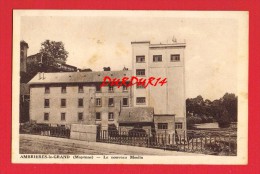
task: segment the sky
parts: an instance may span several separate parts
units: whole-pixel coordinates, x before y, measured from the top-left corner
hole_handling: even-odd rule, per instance
[[[109,13],[105,12],[99,13],[91,13],[87,12],[79,15],[70,15],[71,13],[66,13],[66,15],[46,14],[23,16],[20,19],[20,40],[26,41],[29,45],[28,56],[39,52],[41,45],[45,40],[61,41],[65,44],[65,48],[69,53],[67,63],[80,68],[90,68],[94,71],[102,71],[104,67],[110,66],[112,70],[122,70],[124,66],[132,69],[131,44],[132,41],[151,41],[152,44],[163,43],[171,43],[174,36],[178,42],[186,42],[185,55],[185,71],[186,93],[187,98],[195,97],[201,94],[204,99],[212,100],[221,98],[227,92],[237,94],[237,81],[238,39],[239,27],[237,18],[228,17],[228,13],[220,16],[211,16],[203,13],[195,16],[182,14],[178,15],[178,11],[173,14],[161,12],[160,13],[144,12],[140,14],[137,12],[131,12]]]

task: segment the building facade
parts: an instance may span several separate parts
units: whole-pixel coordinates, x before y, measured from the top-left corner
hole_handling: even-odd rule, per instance
[[[122,78],[126,76],[131,76],[131,71],[104,71],[102,72],[75,72],[53,73],[40,73],[30,81],[30,94],[31,98],[30,103],[30,119],[39,123],[43,123],[50,124],[54,126],[59,125],[70,126],[68,125],[77,123],[82,124],[95,124],[100,125],[103,129],[107,129],[108,125],[113,124],[118,127],[118,119],[121,109],[125,107],[132,107],[131,92],[130,88],[120,87],[120,88],[108,86],[100,87],[104,76],[112,76],[116,78]]]
[[[159,44],[152,44],[148,41],[143,42],[132,42],[132,70],[134,75],[141,78],[158,77],[162,79],[167,78],[167,83],[162,86],[158,84],[157,86],[148,86],[144,88],[136,86],[133,90],[133,102],[135,107],[141,107],[145,106],[154,108],[154,120],[156,129],[166,128],[169,130],[175,131],[176,128],[178,132],[186,130],[186,115],[185,92],[184,57],[185,43]]]
[[[185,131],[186,129],[185,85],[184,64],[184,53],[185,43],[161,44],[152,44],[149,42],[132,42],[132,71],[125,69],[120,71],[82,72],[42,73],[35,76],[30,82],[30,94],[31,98],[30,107],[30,119],[34,120],[38,123],[44,123],[54,125],[63,125],[68,126],[75,123],[84,124],[93,124],[100,125],[100,128],[106,130],[110,124],[129,130],[135,127],[142,128],[153,129],[159,132],[161,131],[170,133]],[[136,85],[129,87],[105,86],[101,88],[100,86],[105,76],[120,79],[133,76],[146,79],[150,77],[161,78],[166,78],[168,82],[164,85],[150,86],[145,87]]]

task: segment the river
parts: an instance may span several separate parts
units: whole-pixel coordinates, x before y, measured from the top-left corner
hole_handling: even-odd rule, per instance
[[[219,126],[217,122],[213,122],[215,123],[209,123],[195,124],[194,127],[196,128],[203,129],[218,128],[219,128]]]

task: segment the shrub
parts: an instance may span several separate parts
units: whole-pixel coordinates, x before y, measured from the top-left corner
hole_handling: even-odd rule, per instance
[[[128,135],[131,137],[146,137],[147,135],[146,131],[144,129],[140,128],[134,128],[130,130],[129,129]]]

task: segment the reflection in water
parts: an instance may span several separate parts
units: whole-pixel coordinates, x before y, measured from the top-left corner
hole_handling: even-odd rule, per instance
[[[213,128],[219,128],[219,126],[217,122],[213,122],[215,123],[210,123],[196,124],[193,126],[196,128],[204,129]]]

